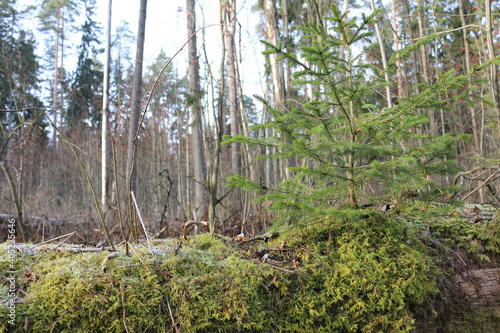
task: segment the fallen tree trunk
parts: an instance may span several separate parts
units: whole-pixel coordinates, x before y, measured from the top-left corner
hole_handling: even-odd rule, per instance
[[[458,287],[465,296],[468,302],[468,306],[471,310],[492,313],[496,313],[500,318],[500,267],[495,268],[475,269],[471,269],[455,276],[451,278],[456,282]]]

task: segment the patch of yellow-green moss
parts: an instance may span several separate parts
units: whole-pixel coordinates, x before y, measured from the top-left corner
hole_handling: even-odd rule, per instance
[[[296,224],[278,227],[279,237],[268,243],[260,241],[237,243],[223,237],[204,234],[182,241],[155,241],[156,257],[152,255],[145,244],[133,244],[135,250],[128,257],[122,247],[114,258],[108,251],[88,252],[71,249],[48,244],[31,249],[28,245],[20,246],[15,258],[17,291],[15,325],[10,325],[6,303],[0,306],[0,332],[24,332],[23,326],[28,325],[32,332],[168,332],[175,329],[185,332],[402,332],[413,329],[415,308],[430,305],[429,300],[438,292],[437,283],[440,272],[438,255],[444,254],[435,244],[445,248],[467,247],[473,239],[485,249],[497,249],[495,222],[485,221],[485,226],[473,225],[448,212],[445,219],[440,219],[437,214],[427,214],[430,208],[414,207],[386,214],[373,210],[335,209]],[[3,276],[0,300],[8,300],[6,281]],[[8,245],[1,244],[0,254],[4,259]],[[420,210],[422,214],[410,219],[406,214]],[[9,267],[3,260],[0,267],[3,271]]]

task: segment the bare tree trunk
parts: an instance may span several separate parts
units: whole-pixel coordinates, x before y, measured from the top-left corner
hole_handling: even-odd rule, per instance
[[[465,53],[465,59],[466,71],[468,74],[471,70],[470,53],[470,45],[467,36],[467,28],[464,27],[468,24],[466,22],[464,9],[463,0],[458,1],[459,8],[459,12],[462,25],[462,31],[464,43]],[[472,135],[473,145],[475,153],[480,154],[479,148],[480,146],[480,140],[478,130],[477,117],[475,107],[471,107],[467,109],[471,113],[472,131]]]
[[[229,0],[224,3],[224,1],[221,2],[222,7],[221,9],[225,16],[224,42],[226,50],[226,67],[228,78],[228,94],[230,118],[231,126],[230,124],[231,135],[234,136],[239,135],[240,131],[239,126],[240,128],[238,113],[237,79],[237,75],[235,65],[236,53],[234,36],[235,38],[236,22],[236,0]],[[239,143],[232,143],[231,156],[232,172],[235,174],[241,174],[241,148]]]
[[[283,87],[283,82],[282,67],[281,70],[277,58],[277,54],[269,54],[272,77],[274,101],[274,107],[280,110],[283,110],[283,94],[284,96]],[[273,45],[277,45],[278,41],[278,36],[275,4],[273,0],[265,0],[264,4],[264,8],[266,19],[266,33],[267,41]]]
[[[289,32],[289,21],[288,4],[289,0],[282,0],[282,12],[283,32],[284,42],[288,44]],[[284,99],[286,100],[287,97],[289,97],[292,89],[291,83],[292,79],[292,69],[289,63],[288,59],[284,59],[285,81],[284,95]],[[286,108],[286,101],[284,102]],[[347,4],[347,0],[343,0],[346,2]],[[287,50],[287,52],[291,50]]]
[[[429,83],[430,81],[429,73],[428,68],[427,52],[426,49],[425,44],[421,44],[420,47],[421,65],[422,73],[424,80],[424,82]],[[424,38],[424,29],[422,7],[423,7],[422,0],[418,0],[417,9],[418,13],[417,14],[418,26],[419,34],[419,38]]]
[[[396,9],[398,5],[396,3],[397,0],[391,0],[392,24],[393,34],[393,38],[394,52],[400,51],[400,43],[398,34],[399,30],[399,24],[397,20],[397,16]],[[403,80],[402,65],[400,60],[396,60],[396,65],[397,87],[397,92],[398,98],[403,98]]]
[[[52,98],[52,109],[54,120],[54,124],[58,127],[58,113],[57,109],[58,95],[59,70],[59,52],[60,34],[59,30],[60,24],[60,8],[56,8],[56,27],[55,31],[56,35],[55,39],[54,62],[54,73],[53,77]],[[53,132],[53,138],[55,144],[56,140],[57,135],[57,131],[54,127]]]
[[[239,98],[238,109],[239,110],[238,119],[241,125],[241,129],[245,137],[249,137],[249,132],[248,119],[244,107],[243,98]],[[252,177],[255,176],[255,169],[253,164],[249,146],[247,145],[241,147],[242,151],[243,151],[242,156],[245,162],[245,168],[249,170],[249,174],[251,175],[251,179],[256,179]],[[240,79],[236,80],[237,88],[237,92],[239,96],[243,96],[243,88]],[[235,57],[235,66],[237,77],[240,78],[240,73],[238,61]]]
[[[384,46],[378,23],[376,21],[375,26],[374,24],[377,40],[379,44],[381,55],[385,81],[388,83],[390,82],[389,73],[387,70],[388,68],[387,60]],[[386,91],[387,107],[390,108],[392,107],[392,102],[391,91],[390,86],[386,86],[385,89]],[[375,9],[375,5],[374,0],[371,0],[371,8],[373,12]]]
[[[498,67],[495,63],[490,66],[491,70],[489,77],[490,83],[492,90],[492,97],[495,110],[499,121],[497,126],[500,132],[500,105],[498,83],[497,71]],[[485,0],[485,6],[486,32],[488,51],[489,59],[491,60],[496,56],[493,42],[492,33],[492,28],[491,5],[491,0]]]
[[[180,109],[178,109],[177,112],[179,139],[178,143],[177,174],[178,197],[178,201],[182,211],[184,213],[185,209],[183,208],[188,207],[187,202],[187,196],[186,194],[187,190],[187,186],[184,182],[187,176],[184,173],[184,169],[182,164],[183,160],[183,154],[185,151],[183,145],[184,144],[183,140],[186,140],[186,136],[183,133],[183,127],[182,125],[183,117]]]
[[[221,102],[225,99],[225,76],[224,74],[226,49],[221,47],[220,78],[218,93],[217,97],[219,102],[216,109],[214,102],[213,114],[215,129],[215,134],[216,138],[215,143],[215,150],[211,156],[207,184],[207,189],[209,193],[209,199],[208,214],[212,233],[217,228],[218,217],[216,213],[216,207],[218,203],[217,192],[218,194],[218,182],[220,174],[220,169],[219,171],[222,148],[221,146],[222,138],[225,133],[225,120],[226,116],[225,107],[225,103]],[[220,5],[221,9],[220,14],[220,24],[222,43],[224,43],[224,33],[225,29],[224,25],[225,17],[225,13],[222,9],[224,4],[221,1]],[[212,81],[212,98],[216,99]]]
[[[425,84],[430,84],[430,77],[428,63],[426,45],[421,43],[420,47],[420,51],[421,71]],[[417,16],[418,24],[419,38],[423,38],[425,37],[423,17],[424,17],[422,12],[424,4],[423,5],[422,0],[418,0],[417,7]],[[438,124],[434,110],[430,109],[428,110],[429,122],[429,133],[434,134],[438,129]]]
[[[106,212],[107,208],[107,182],[108,174],[107,170],[108,164],[108,122],[109,100],[109,77],[110,67],[111,29],[112,5],[112,0],[108,0],[108,13],[106,31],[105,58],[104,68],[103,91],[102,119],[101,156],[101,203],[103,211]]]
[[[194,179],[194,192],[193,209],[194,219],[201,219],[207,207],[206,196],[206,166],[204,144],[201,101],[200,75],[199,72],[199,61],[197,53],[197,42],[195,34],[188,42],[188,88],[191,99],[192,138],[191,145],[193,157]],[[188,38],[195,33],[196,29],[195,0],[186,0],[187,14],[187,28]]]
[[[404,14],[406,18],[405,22],[405,26],[409,40],[414,40],[415,36],[414,29],[414,18],[412,15],[409,0],[403,0],[403,3],[405,10]],[[417,52],[411,52],[409,66],[414,67],[407,71],[407,75],[411,75],[411,83],[412,81],[414,86],[421,82],[419,77],[419,73],[417,67],[418,63],[417,56]],[[417,87],[416,91],[418,92],[419,90]],[[410,92],[407,93],[410,95]]]
[[[136,192],[136,175],[134,155],[134,150],[136,143],[134,141],[137,131],[140,112],[140,108],[142,84],[143,57],[144,51],[145,33],[147,4],[147,0],[140,0],[140,6],[138,32],[136,50],[136,55],[133,79],[129,128],[127,152],[126,175],[128,177],[128,187],[130,191]]]
[[[64,78],[65,78],[64,63],[64,54],[65,48],[64,44],[65,40],[65,27],[64,25],[65,21],[63,18],[61,21],[61,29],[62,33],[60,35],[61,42],[60,49],[60,61],[61,63],[59,71],[59,80],[61,87],[59,91],[60,97],[58,100],[60,104],[59,108],[60,112],[59,116],[60,122],[61,127],[63,123],[63,117],[64,119],[66,114],[65,109],[65,99],[63,94],[65,90],[66,86]],[[64,9],[60,9],[62,10],[61,17],[65,18],[64,17]]]
[[[339,57],[340,59],[344,59],[345,57],[345,49],[344,45],[341,45],[339,48]],[[346,13],[348,9],[348,0],[342,0],[342,13]],[[372,11],[374,10],[373,7],[373,0],[372,3]],[[343,38],[343,36],[340,37]]]
[[[270,54],[269,59],[271,71],[272,87],[273,103],[275,108],[284,112],[284,91],[283,68],[278,61],[278,54]],[[266,36],[268,42],[274,45],[278,45],[278,39],[277,16],[275,5],[275,1],[271,0],[264,0],[264,11],[266,19]],[[280,159],[279,161],[275,161],[274,165],[277,166],[279,163],[279,173],[278,173],[280,180],[286,179],[288,175],[288,166],[291,161],[284,159]],[[308,10],[311,9],[316,14],[310,17],[316,17],[317,11],[317,7],[310,4],[308,4]]]

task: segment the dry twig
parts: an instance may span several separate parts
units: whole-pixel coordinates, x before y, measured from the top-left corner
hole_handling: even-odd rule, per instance
[[[203,221],[189,220],[185,222],[182,229],[183,229],[183,235],[184,239],[187,239],[187,236],[188,228],[191,226],[199,225],[208,227],[209,226],[209,222],[207,221]]]
[[[133,191],[131,191],[131,195],[135,205],[137,213],[143,229],[149,248],[150,251],[156,262],[156,256],[153,249],[150,239],[140,212],[135,196]]]

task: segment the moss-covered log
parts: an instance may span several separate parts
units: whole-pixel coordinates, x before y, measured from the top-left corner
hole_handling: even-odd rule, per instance
[[[40,245],[19,244],[14,247],[7,243],[0,245],[2,281],[0,315],[0,332],[152,332],[406,332],[417,328],[421,331],[453,331],[466,328],[465,324],[472,323],[467,332],[498,329],[498,267],[495,261],[499,248],[498,229],[499,221],[490,217],[471,221],[466,211],[456,208],[414,203],[408,206],[382,213],[373,209],[357,210],[337,209],[291,226],[282,226],[275,230],[281,236],[266,243],[266,237],[246,242],[236,242],[228,238],[204,234],[185,240],[154,240],[155,261],[146,244],[132,244],[131,255],[127,256],[123,247],[116,253],[74,246],[50,244]],[[464,306],[453,308],[453,316],[445,313],[458,294]],[[487,308],[479,304],[484,295],[489,295]],[[490,291],[477,289],[474,280],[478,283]]]

